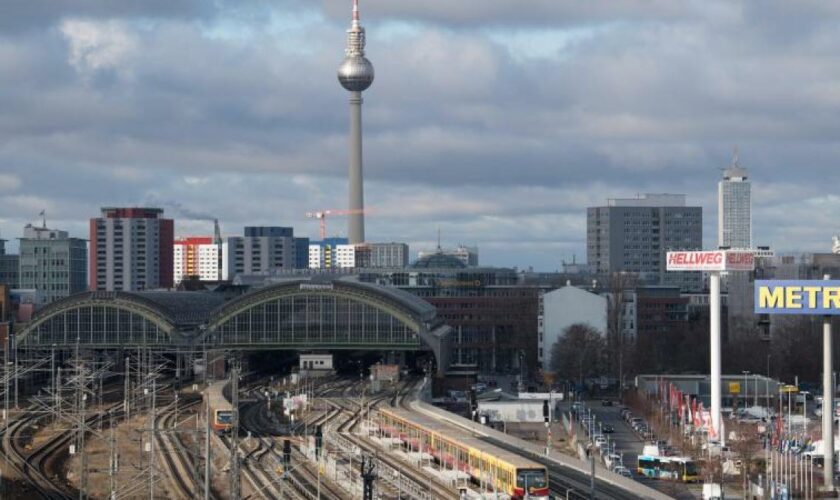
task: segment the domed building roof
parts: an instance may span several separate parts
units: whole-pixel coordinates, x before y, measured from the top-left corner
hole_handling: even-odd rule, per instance
[[[458,269],[467,268],[466,264],[457,257],[440,252],[428,255],[427,255],[419,259],[412,264],[410,268],[417,269]]]

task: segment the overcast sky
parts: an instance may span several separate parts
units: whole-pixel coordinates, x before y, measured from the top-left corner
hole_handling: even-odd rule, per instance
[[[362,0],[362,23],[368,30],[368,55],[377,72],[364,104],[366,204],[376,211],[367,218],[368,241],[408,241],[413,251],[433,247],[439,227],[445,245],[478,244],[483,264],[558,269],[562,260],[585,259],[585,209],[611,198],[650,192],[686,193],[690,204],[704,207],[705,246],[716,245],[716,184],[736,145],[753,181],[754,240],[782,251],[827,251],[840,226],[840,1],[627,0],[623,1],[520,0],[424,1]],[[189,212],[219,216],[226,234],[240,234],[244,225],[292,225],[298,234],[317,237],[317,223],[303,216],[309,210],[346,207],[348,97],[334,75],[343,54],[351,0],[158,0],[101,2],[97,0],[4,0],[0,28],[0,236],[12,240],[46,208],[49,225],[87,238],[87,220],[104,205],[160,204],[176,217],[177,234],[210,234],[211,224],[177,217]],[[327,222],[330,233],[346,234],[346,221],[337,217]]]

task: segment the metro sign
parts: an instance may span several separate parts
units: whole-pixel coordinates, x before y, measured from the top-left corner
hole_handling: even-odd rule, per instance
[[[667,253],[667,271],[752,271],[755,265],[754,256],[751,251],[725,250],[718,250],[714,251],[676,251]]]

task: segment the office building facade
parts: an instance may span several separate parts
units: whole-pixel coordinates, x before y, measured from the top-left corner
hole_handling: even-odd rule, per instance
[[[133,291],[169,288],[173,287],[173,266],[174,220],[164,218],[163,208],[117,208],[107,207],[101,209],[101,217],[90,219],[90,250],[89,254],[90,286],[91,290],[115,291]]]
[[[739,166],[736,159],[730,168],[726,169],[723,174],[723,178],[718,184],[718,246],[722,247],[747,249],[752,248],[751,209],[751,186],[748,180],[748,173],[746,169]]]
[[[406,243],[391,242],[389,243],[370,243],[366,244],[369,250],[368,262],[365,267],[378,268],[404,268],[408,266],[409,256],[409,247]]]
[[[228,237],[227,242],[227,253],[226,257],[228,278],[232,278],[238,274],[260,274],[280,270],[302,269],[309,267],[309,238],[295,238],[292,227],[266,226],[246,227],[242,237]]]
[[[19,288],[19,255],[11,254],[6,254],[6,240],[0,238],[0,284],[8,285],[8,288]]]
[[[44,304],[87,290],[88,271],[87,266],[87,242],[83,239],[69,237],[69,232],[27,225],[20,241],[19,288],[38,290],[43,296]]]
[[[699,273],[666,271],[666,253],[672,250],[702,250],[702,207],[690,207],[685,205],[685,195],[659,195],[650,194],[634,199],[610,199],[606,206],[587,208],[587,261],[596,274],[607,275],[621,271],[637,274],[641,283],[656,285],[676,286],[685,291],[696,291],[702,289],[702,277]]]

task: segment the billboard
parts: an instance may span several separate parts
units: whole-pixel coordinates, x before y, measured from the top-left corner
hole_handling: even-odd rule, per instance
[[[752,271],[754,267],[754,255],[752,251],[746,250],[716,250],[712,251],[673,251],[667,252],[667,271]]]
[[[840,280],[756,280],[754,291],[755,306],[754,310],[756,314],[786,314],[809,315],[840,315]]]

